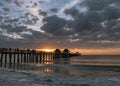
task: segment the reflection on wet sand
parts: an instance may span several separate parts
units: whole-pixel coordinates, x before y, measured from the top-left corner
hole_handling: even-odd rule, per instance
[[[32,72],[33,73],[40,74],[42,72],[49,74],[53,73],[53,74],[57,73],[58,74],[70,75],[80,77],[78,76],[85,77],[90,77],[88,76],[92,77],[90,76],[94,77],[103,76],[120,75],[120,68],[116,67],[108,67],[98,66],[100,67],[96,66],[89,66],[73,65],[73,64],[71,59],[62,58],[56,59],[54,59],[47,57],[43,60],[42,60],[37,63],[33,62],[35,63],[24,63],[22,64],[18,63],[20,64],[16,63],[0,63],[0,66],[1,68],[14,69],[22,71]]]
[[[0,63],[0,67],[3,68],[11,69],[15,69],[23,71],[28,71],[41,72],[41,71],[45,73],[64,73],[62,74],[66,73],[69,74],[69,70],[65,70],[59,67],[53,66],[55,64],[70,64],[68,60],[64,59],[57,59],[57,60],[52,58],[46,57],[45,59],[36,64],[36,63],[22,64],[18,63],[20,64],[16,63]]]

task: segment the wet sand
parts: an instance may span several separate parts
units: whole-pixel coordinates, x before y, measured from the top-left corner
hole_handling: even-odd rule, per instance
[[[44,72],[39,73],[39,75],[31,73],[31,72],[20,71],[12,69],[10,69],[0,68],[0,86],[120,86],[120,76],[109,76],[93,77],[85,77],[75,76],[71,76],[60,74],[50,74],[42,73]]]

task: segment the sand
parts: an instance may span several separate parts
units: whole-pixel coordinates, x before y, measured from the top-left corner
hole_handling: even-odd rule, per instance
[[[40,75],[36,74],[30,72],[20,71],[12,69],[10,69],[0,68],[0,86],[120,86],[120,76],[109,76],[93,77],[89,77],[71,76],[59,74],[50,74],[44,73],[42,72],[38,74]]]

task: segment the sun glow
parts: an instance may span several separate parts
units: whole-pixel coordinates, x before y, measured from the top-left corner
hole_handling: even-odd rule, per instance
[[[49,52],[53,52],[53,50],[51,49],[42,49],[42,51]]]

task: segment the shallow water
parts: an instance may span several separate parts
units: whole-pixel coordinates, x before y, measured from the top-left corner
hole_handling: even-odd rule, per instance
[[[72,64],[76,65],[74,64],[79,65],[90,65],[88,66],[93,65],[96,66],[94,65],[99,66],[120,66],[120,56],[116,56],[118,55],[114,56],[114,55],[109,56],[105,55],[107,56],[94,56],[90,55],[92,56],[84,56],[72,58],[71,61],[72,63],[70,64]]]
[[[74,57],[66,59],[64,58],[54,60],[54,59],[49,61],[49,59],[46,60],[48,61],[42,61],[38,63],[21,64],[14,64],[16,63],[12,64],[2,63],[1,62],[0,67],[4,68],[13,69],[14,69],[22,71],[33,72],[31,73],[40,74],[42,72],[49,74],[62,74],[70,76],[85,77],[93,77],[110,76],[116,76],[120,75],[120,56],[80,56],[78,57]]]

